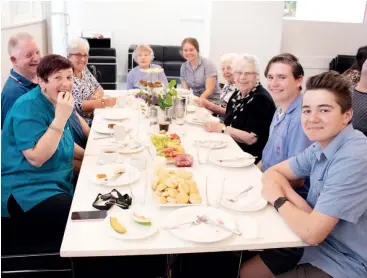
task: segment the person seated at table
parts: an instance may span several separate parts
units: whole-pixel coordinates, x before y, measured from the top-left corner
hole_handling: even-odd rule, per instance
[[[275,105],[273,100],[267,90],[259,83],[259,65],[258,58],[249,54],[241,54],[234,60],[232,65],[235,77],[235,82],[238,89],[231,97],[226,108],[210,105],[216,113],[221,116],[224,116],[224,123],[213,121],[205,123],[204,128],[210,132],[220,132],[229,134],[239,145],[243,151],[251,154],[257,157],[255,163],[261,160],[263,149],[268,139],[269,133],[269,129],[275,110]],[[208,107],[208,102],[200,99],[199,101],[201,106]]]
[[[10,38],[8,44],[8,50],[13,67],[5,84],[1,95],[2,101],[2,126],[8,113],[17,99],[21,96],[27,93],[32,89],[38,86],[37,75],[37,68],[41,57],[39,48],[33,37],[27,33],[17,33]],[[73,112],[70,118],[70,122],[72,127],[74,142],[83,148],[85,147],[89,133],[89,127],[83,119],[73,110]],[[79,172],[81,161],[76,159],[74,162],[76,172]]]
[[[31,240],[36,239],[47,241],[54,247],[59,249],[73,196],[73,158],[82,159],[84,150],[74,143],[69,117],[73,110],[74,101],[71,93],[73,85],[73,66],[71,62],[59,55],[48,55],[41,59],[37,70],[38,86],[19,98],[14,104],[5,121],[2,133],[2,148],[1,155],[2,181],[1,185],[2,217],[11,217],[23,231],[22,236],[29,236]]]
[[[354,88],[353,93],[353,118],[352,122],[354,128],[363,132],[366,137],[367,135],[367,61],[366,59],[363,65],[361,71],[360,79],[358,83]]]
[[[303,131],[301,123],[301,109],[302,101],[301,88],[303,80],[304,72],[303,68],[296,57],[291,54],[283,53],[272,58],[269,62],[265,70],[265,75],[267,79],[267,87],[274,100],[279,106],[274,115],[270,128],[270,135],[263,151],[262,159],[257,165],[261,171],[265,171],[271,167],[296,155],[304,150],[312,144]],[[252,252],[243,251],[242,256],[242,261],[246,261],[241,268],[241,275],[244,277],[273,277],[293,268],[298,263],[302,256],[303,252],[303,248],[283,248],[281,249],[268,249],[261,252]],[[296,181],[298,186],[297,193],[306,199],[308,190],[304,186],[304,178]],[[259,265],[263,269],[259,272]]]
[[[354,64],[347,70],[342,74],[349,79],[352,83],[352,85],[356,85],[359,81],[361,76],[361,72],[362,66],[366,60],[367,58],[367,44],[366,46],[360,47],[358,50],[356,55]]]
[[[15,102],[18,98],[37,86],[37,80],[36,73],[40,58],[40,50],[32,35],[22,32],[10,37],[8,44],[8,51],[12,65],[9,76],[5,84],[1,93],[1,127],[2,129],[7,114]]]
[[[367,166],[366,154],[367,150],[367,138],[359,131],[355,130],[350,123],[352,119],[352,97],[350,89],[351,83],[341,75],[332,71],[313,76],[308,80],[302,104],[302,124],[305,134],[315,143],[299,154],[268,169],[263,175],[263,197],[278,210],[280,215],[291,230],[301,238],[308,246],[304,248],[304,253],[297,267],[276,277],[367,277],[367,243],[366,239],[367,221],[367,182],[366,178]],[[291,186],[291,181],[310,176],[310,190],[306,201],[297,194]],[[258,273],[263,269],[259,266]]]
[[[221,58],[221,69],[223,74],[223,78],[225,79],[227,83],[225,84],[221,90],[220,99],[220,106],[225,108],[230,98],[237,88],[236,87],[234,79],[234,73],[232,68],[232,64],[234,60],[238,55],[239,54],[231,53],[227,53],[229,54],[224,54]]]
[[[75,101],[75,108],[79,115],[83,117],[89,126],[91,125],[94,113],[94,109],[114,106],[116,103],[116,98],[104,98],[104,93],[103,89],[96,79],[87,68],[89,51],[89,44],[84,38],[75,38],[69,42],[67,51],[69,60],[71,61],[74,67],[74,74],[73,76],[74,84],[72,93]]]
[[[151,47],[147,45],[142,44],[137,46],[133,53],[133,58],[139,66],[134,67],[128,74],[127,79],[127,90],[132,89],[143,88],[145,87],[140,81],[152,82],[153,83],[157,81],[161,81],[162,85],[167,88],[168,86],[168,81],[166,76],[162,68],[158,65],[152,63],[154,57],[154,53]],[[154,72],[150,73],[142,71],[149,69],[162,69],[162,71],[154,73]]]
[[[192,89],[193,93],[195,96],[207,99],[214,103],[219,104],[220,100],[220,88],[218,82],[218,75],[216,67],[214,63],[206,58],[200,56],[199,44],[197,40],[191,37],[183,39],[181,46],[181,54],[186,61],[186,62],[182,64],[180,71],[181,84],[182,88],[187,89]]]

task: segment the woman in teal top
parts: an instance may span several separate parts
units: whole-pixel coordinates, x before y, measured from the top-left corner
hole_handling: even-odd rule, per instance
[[[73,159],[83,157],[83,149],[74,143],[71,129],[70,116],[73,110],[74,101],[72,96],[73,76],[73,65],[65,58],[58,55],[48,55],[42,59],[37,70],[37,75],[39,79],[39,85],[18,99],[9,113],[5,121],[2,133],[2,178],[1,187],[2,217],[11,217],[14,222],[27,230],[27,234],[38,236],[43,239],[48,238],[60,246],[72,199],[73,191],[72,181],[73,175]]]

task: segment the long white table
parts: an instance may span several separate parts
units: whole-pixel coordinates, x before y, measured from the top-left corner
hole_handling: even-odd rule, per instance
[[[93,140],[94,133],[92,124],[92,130],[87,144],[86,151],[73,200],[60,252],[62,257],[114,256],[189,253],[264,249],[271,248],[294,247],[305,246],[304,242],[291,231],[272,206],[268,205],[264,209],[254,212],[238,212],[222,208],[233,215],[239,223],[244,215],[258,222],[258,237],[254,239],[247,237],[245,228],[242,236],[233,235],[225,240],[219,242],[202,244],[184,241],[173,236],[170,231],[160,230],[153,236],[140,240],[119,240],[108,237],[101,221],[93,222],[73,222],[70,218],[71,212],[94,210],[92,204],[98,193],[106,193],[113,189],[93,184],[89,180],[90,176],[95,174],[94,169],[98,159],[98,155],[102,147],[111,144],[111,139],[105,139]],[[261,173],[255,165],[243,168],[223,168],[210,163],[203,165],[194,162],[193,175],[200,185],[207,175],[212,181],[226,177],[225,187],[232,187],[245,188],[249,185],[253,185],[255,189],[261,191]],[[130,187],[136,200],[147,207],[160,219],[164,220],[175,208],[159,208],[153,203],[149,181],[146,177],[150,167],[151,158],[147,150],[140,153],[132,155],[146,158],[148,165],[147,170],[142,173],[142,177]],[[186,123],[183,127],[186,133],[181,137],[186,152],[192,154],[196,161],[196,148],[192,145],[193,140],[209,138],[220,138],[228,142],[228,147],[220,151],[235,154],[241,152],[240,148],[228,135],[207,133],[199,126],[191,125]],[[148,121],[142,117],[140,121],[139,139],[148,143],[150,138]],[[219,188],[221,182],[212,182],[208,188],[210,195],[215,196],[214,192]],[[96,110],[94,123],[103,121],[102,116],[106,110]],[[130,193],[128,187],[121,187],[116,188],[122,193]],[[109,212],[122,209],[113,207]],[[171,129],[182,131],[173,125]],[[128,159],[129,155],[125,155],[123,159]],[[199,185],[199,189],[203,194],[203,190]]]

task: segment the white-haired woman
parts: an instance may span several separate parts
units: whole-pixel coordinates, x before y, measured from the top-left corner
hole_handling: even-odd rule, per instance
[[[116,105],[116,98],[103,98],[104,94],[103,89],[96,79],[87,68],[89,48],[89,43],[85,39],[79,38],[75,38],[69,42],[68,49],[68,58],[72,63],[74,67],[74,74],[73,78],[74,84],[72,92],[75,102],[75,108],[79,114],[83,117],[90,127],[92,122],[94,109],[112,106]]]
[[[221,114],[225,113],[225,109],[229,100],[232,95],[237,89],[234,80],[234,73],[232,68],[232,64],[236,57],[238,57],[238,54],[233,53],[229,53],[223,55],[220,60],[221,60],[221,67],[223,76],[227,83],[223,87],[221,91],[220,98],[219,108],[213,103],[204,98],[199,98],[197,102],[200,106],[204,107],[213,112],[217,111],[220,107],[224,108]],[[215,107],[215,109],[212,108]]]
[[[233,53],[229,53],[223,55],[220,60],[221,62],[221,68],[223,75],[223,76],[227,83],[224,85],[221,91],[220,100],[220,104],[222,107],[226,107],[229,100],[232,95],[236,90],[237,89],[235,83],[234,78],[234,74],[232,66],[233,62],[238,55],[239,54]]]
[[[148,73],[141,70],[160,68],[162,68],[158,65],[150,63],[154,60],[154,53],[152,49],[149,45],[138,45],[133,53],[133,59],[139,64],[129,72],[127,78],[127,89],[132,89],[141,88],[140,81],[142,80],[150,82],[161,81],[166,88],[168,84],[167,78],[163,70],[160,72],[154,73]]]
[[[226,133],[233,137],[242,149],[242,150],[251,154],[257,156],[256,163],[261,160],[262,151],[268,139],[269,133],[269,129],[275,110],[275,105],[269,93],[259,82],[259,63],[257,57],[249,54],[240,54],[233,62],[232,67],[233,67],[235,83],[238,89],[230,98],[226,109],[219,106],[211,106],[208,108],[220,116],[224,116],[224,123],[214,122],[206,122],[205,129],[210,132],[219,132]]]

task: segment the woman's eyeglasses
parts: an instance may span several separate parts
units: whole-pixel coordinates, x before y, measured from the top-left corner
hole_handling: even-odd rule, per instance
[[[88,59],[89,55],[87,54],[83,54],[85,55],[78,53],[71,53],[73,54],[69,54],[75,56],[79,59],[86,58],[84,59]]]
[[[246,77],[250,77],[249,76],[257,74],[256,72],[241,72],[235,71],[237,72],[233,72],[237,75],[242,76],[242,75]]]

